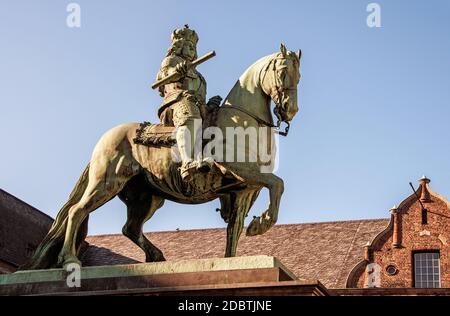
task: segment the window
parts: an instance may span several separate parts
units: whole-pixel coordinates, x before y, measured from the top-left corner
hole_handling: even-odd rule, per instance
[[[415,253],[414,255],[415,285],[416,288],[440,288],[440,257],[439,252],[422,252],[420,253]]]
[[[392,276],[397,274],[398,272],[398,270],[396,266],[394,265],[389,265],[386,267],[386,271],[388,275]]]
[[[422,224],[424,225],[428,224],[428,218],[427,209],[423,208],[422,211]]]

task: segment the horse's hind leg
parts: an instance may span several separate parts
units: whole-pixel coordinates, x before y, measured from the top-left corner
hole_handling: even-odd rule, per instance
[[[148,202],[139,201],[135,201],[132,203],[127,203],[127,210],[128,216],[127,221],[122,230],[123,234],[131,240],[144,251],[146,258],[146,262],[154,262],[165,261],[162,251],[159,249],[147,239],[143,233],[143,225],[147,220],[151,218],[155,211],[163,205],[164,199],[156,196],[153,196],[148,199]]]
[[[96,177],[95,170],[91,168],[90,172],[88,185],[79,202],[73,205],[68,212],[68,219],[63,247],[58,257],[58,265],[64,266],[70,263],[76,263],[80,264],[80,262],[77,258],[77,239],[79,235],[81,226],[89,214],[116,196],[129,179],[129,177],[119,176],[112,176],[106,181],[101,177]]]
[[[164,203],[164,199],[158,196],[153,195],[144,188],[135,185],[137,181],[131,180],[118,196],[127,206],[127,221],[122,230],[123,234],[127,237],[143,250],[146,256],[146,262],[150,262],[165,261],[162,251],[159,249],[148,240],[143,233],[143,226],[145,222],[151,218],[158,208],[159,209]]]
[[[70,208],[69,213],[65,237],[64,244],[58,258],[58,265],[64,266],[70,263],[80,263],[76,256],[77,253],[76,244],[78,233],[83,222],[89,214],[91,212],[98,208],[114,197],[116,193],[112,193],[102,189],[94,189],[83,195],[82,199]]]

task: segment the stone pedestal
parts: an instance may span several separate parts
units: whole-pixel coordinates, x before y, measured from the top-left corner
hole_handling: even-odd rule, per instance
[[[299,282],[294,274],[281,264],[276,258],[267,256],[202,259],[110,266],[84,267],[80,268],[80,287],[68,287],[67,278],[73,281],[76,272],[57,269],[26,271],[20,271],[12,274],[0,275],[0,295],[278,295],[295,294],[296,290],[298,295],[326,295],[326,289],[318,282]]]

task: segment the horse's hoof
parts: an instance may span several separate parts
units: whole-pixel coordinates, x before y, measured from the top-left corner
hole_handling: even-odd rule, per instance
[[[166,260],[163,254],[162,253],[160,254],[149,256],[146,257],[146,262],[161,262],[166,261]]]
[[[75,256],[71,255],[66,255],[64,256],[59,256],[58,265],[59,266],[66,270],[71,268],[70,265],[77,265],[81,268],[82,264],[80,260]]]
[[[249,236],[261,235],[268,231],[274,224],[274,223],[267,214],[267,212],[266,212],[264,213],[263,213],[262,217],[254,217],[254,218],[251,222],[246,231],[246,235]]]
[[[246,232],[246,236],[254,236],[258,235],[261,227],[260,221],[260,217],[253,216],[255,217],[253,219],[247,228]]]

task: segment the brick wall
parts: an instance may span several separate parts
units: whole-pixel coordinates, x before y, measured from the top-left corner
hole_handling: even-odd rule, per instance
[[[372,244],[367,247],[366,264],[355,269],[350,277],[348,287],[376,287],[403,288],[414,287],[414,263],[413,254],[417,252],[440,252],[441,287],[450,288],[450,214],[449,201],[428,189],[427,183],[423,182],[419,188],[418,193],[423,205],[427,210],[427,224],[422,224],[422,207],[415,195],[409,196],[397,209],[392,212],[391,225],[389,229],[379,235]],[[394,274],[388,272],[388,266],[394,267],[393,271],[397,270]]]

